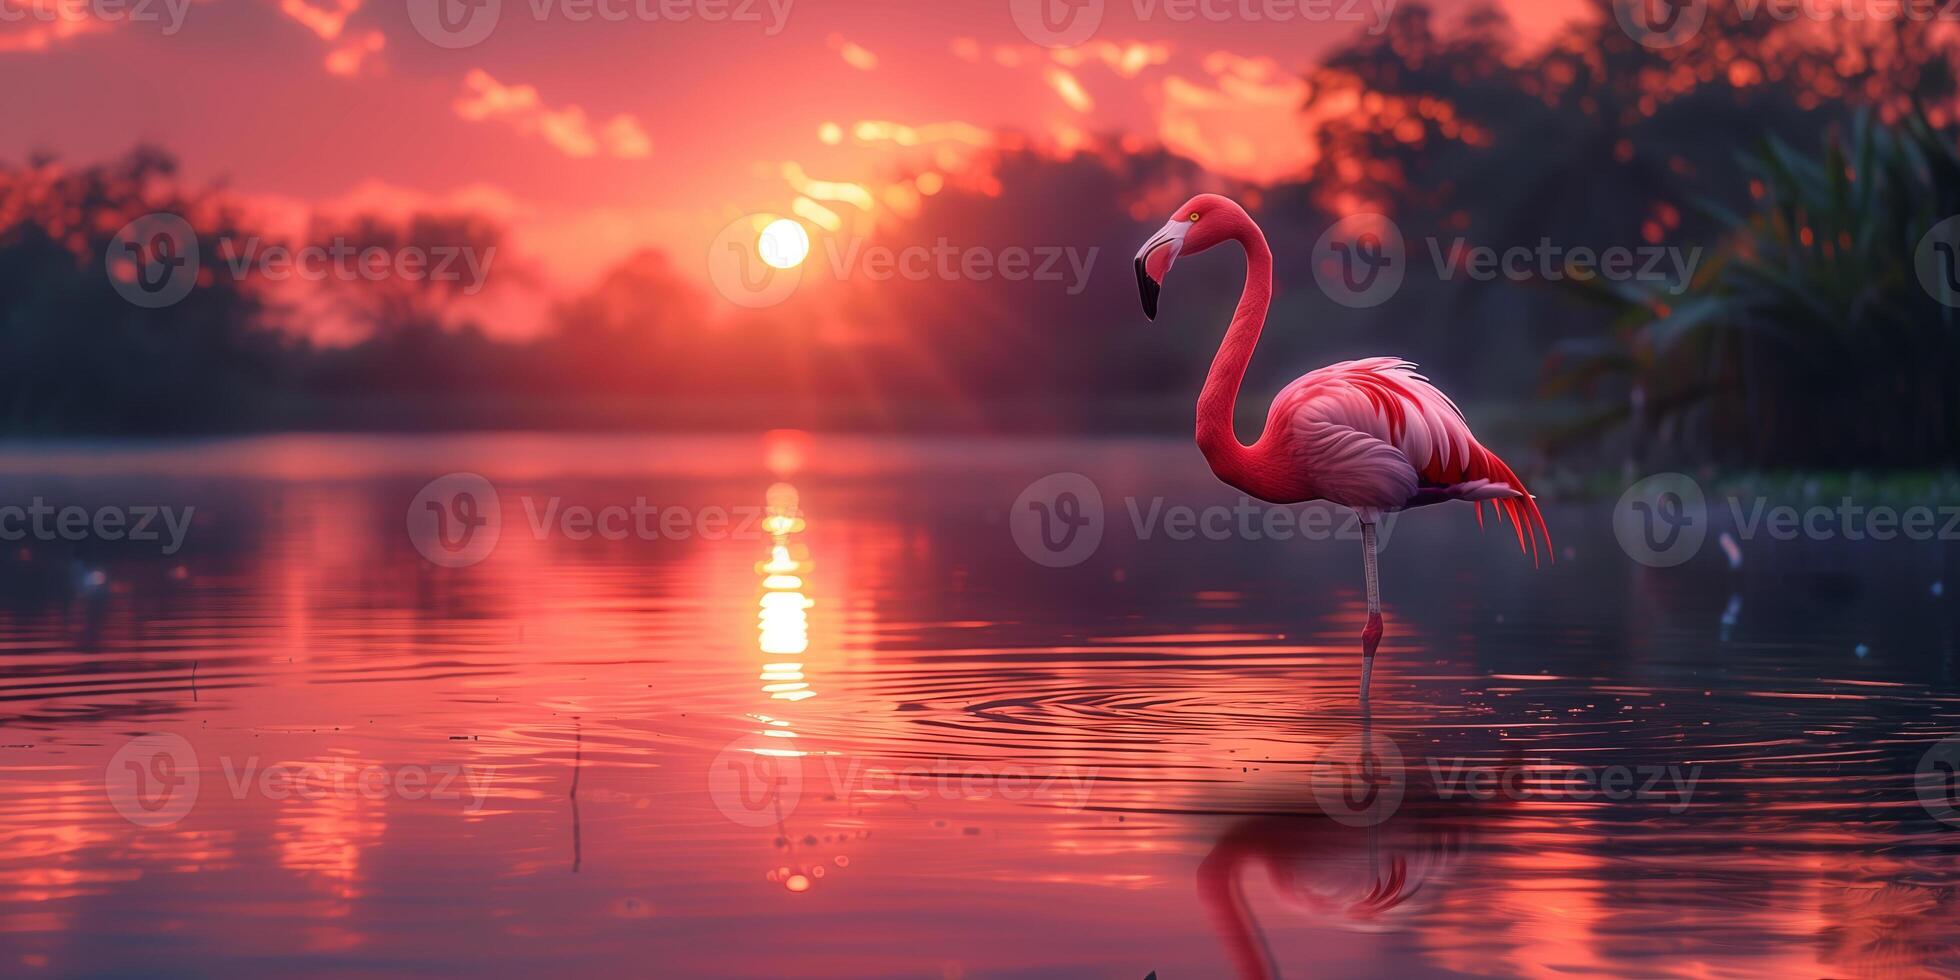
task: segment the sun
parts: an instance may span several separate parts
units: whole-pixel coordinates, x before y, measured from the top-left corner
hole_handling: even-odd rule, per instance
[[[785,270],[798,266],[805,260],[809,252],[810,242],[807,232],[799,222],[784,217],[770,223],[761,231],[757,244],[757,252],[763,262],[774,268]]]

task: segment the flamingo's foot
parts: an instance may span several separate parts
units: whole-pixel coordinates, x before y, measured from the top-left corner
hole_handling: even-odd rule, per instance
[[[1372,659],[1375,653],[1383,633],[1383,626],[1382,619],[1379,613],[1371,613],[1362,633],[1363,656]]]

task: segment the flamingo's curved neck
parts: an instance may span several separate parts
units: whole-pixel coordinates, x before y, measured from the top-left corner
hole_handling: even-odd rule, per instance
[[[1229,482],[1246,474],[1251,460],[1250,447],[1240,443],[1233,425],[1236,398],[1267,316],[1273,291],[1272,255],[1261,230],[1248,218],[1232,237],[1243,245],[1247,259],[1247,273],[1243,293],[1205,381],[1197,406],[1196,436],[1199,446],[1216,474]]]
[[[1216,928],[1220,931],[1240,976],[1257,980],[1275,980],[1280,976],[1276,961],[1264,935],[1256,923],[1241,878],[1244,871],[1254,865],[1258,856],[1250,843],[1228,835],[1201,864],[1198,875],[1199,891]]]

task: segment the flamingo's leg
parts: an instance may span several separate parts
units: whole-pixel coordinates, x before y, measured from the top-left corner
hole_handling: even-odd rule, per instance
[[[1361,526],[1363,542],[1368,618],[1362,634],[1363,664],[1361,687],[1361,699],[1365,703],[1368,697],[1374,656],[1383,632],[1378,584],[1376,530],[1373,522],[1363,522]]]

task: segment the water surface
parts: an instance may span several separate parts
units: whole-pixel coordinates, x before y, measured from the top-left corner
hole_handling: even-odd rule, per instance
[[[1560,560],[1536,570],[1501,525],[1481,532],[1465,506],[1414,512],[1392,528],[1382,560],[1388,629],[1366,713],[1357,702],[1360,548],[1339,524],[1290,535],[1137,533],[1152,513],[1239,505],[1184,442],[907,442],[854,439],[473,436],[435,439],[295,437],[186,444],[61,445],[0,449],[0,503],[196,508],[180,550],[130,541],[22,539],[0,549],[0,959],[7,974],[332,975],[434,971],[488,975],[1199,977],[1278,968],[1295,976],[1873,976],[1954,973],[1958,834],[1922,806],[1914,771],[1960,724],[1949,550],[1941,542],[1749,542],[1736,569],[1714,547],[1675,569],[1639,566],[1614,543],[1609,503],[1548,506]],[[1103,538],[1080,564],[1048,568],[1016,543],[1012,510],[1029,484],[1058,471],[1084,474],[1102,496]],[[450,568],[424,557],[410,531],[431,480],[464,471],[494,485],[503,526],[482,560]],[[656,533],[567,530],[566,510],[645,505]],[[1584,781],[1623,772],[1630,783],[1586,794]]]

